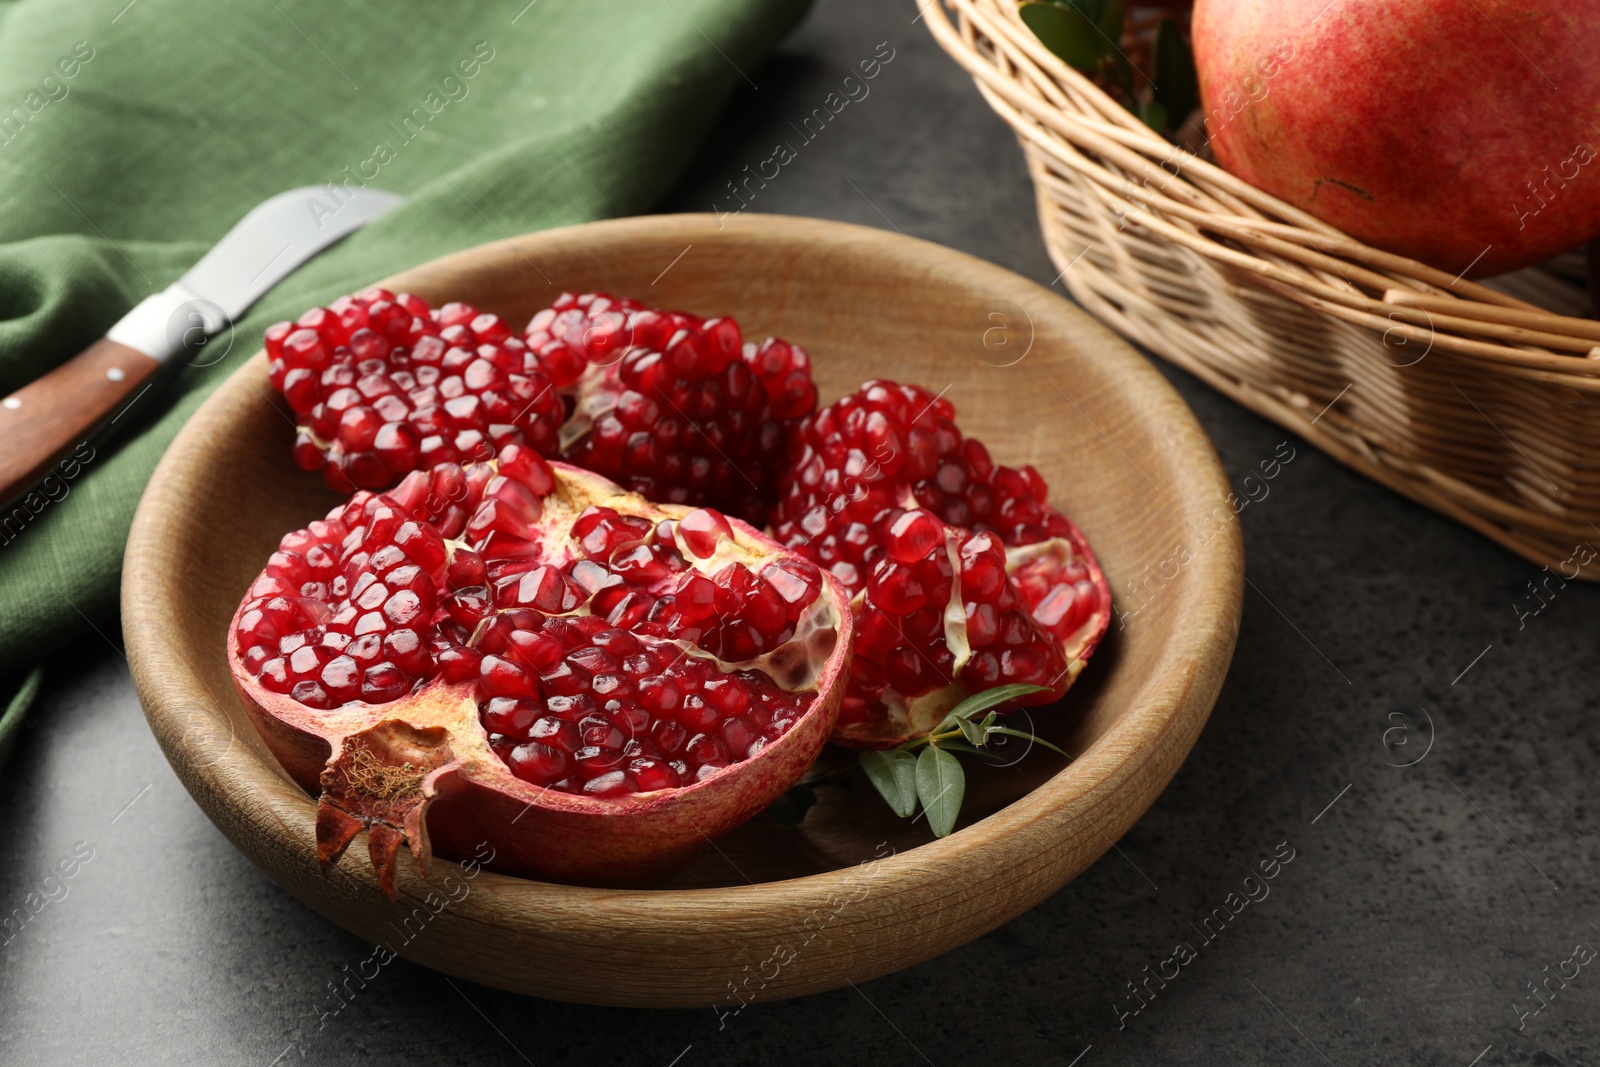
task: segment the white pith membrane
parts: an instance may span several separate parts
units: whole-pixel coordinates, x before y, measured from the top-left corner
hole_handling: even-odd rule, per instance
[[[623,389],[613,375],[613,368],[634,348],[627,345],[618,351],[614,360],[602,363],[588,362],[581,373],[575,389],[576,402],[570,415],[559,430],[559,443],[564,454],[579,440],[587,434],[596,422],[615,409]]]
[[[958,679],[949,684],[909,698],[890,687],[880,697],[887,712],[887,720],[896,736],[918,736],[928,733],[958,704],[972,694]],[[974,653],[969,641],[961,574],[959,548],[963,532],[946,526],[945,545],[952,567],[951,593],[943,613],[945,640],[955,660],[950,674],[955,680]],[[1030,545],[1005,547],[1007,578],[1028,564],[1043,559],[1054,559],[1066,567],[1078,558],[1072,541],[1056,536]],[[1097,629],[1092,615],[1072,641],[1060,642],[1067,662],[1067,677],[1074,680],[1083,669],[1082,646]],[[865,605],[866,591],[864,587],[849,600],[852,612],[859,616]]]

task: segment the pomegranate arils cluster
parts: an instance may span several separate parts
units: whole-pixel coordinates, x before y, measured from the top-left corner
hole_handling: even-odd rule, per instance
[[[925,507],[947,525],[997,533],[1005,545],[1022,545],[1067,536],[1072,524],[1047,505],[1048,486],[1034,467],[1013,468],[994,465],[981,441],[964,437],[954,423],[954,405],[920,387],[875,380],[797,424],[791,434],[789,464],[780,489],[775,525],[779,541],[794,545],[829,568],[849,586],[858,587],[883,549],[884,539],[872,526],[892,508]]]
[[[1103,631],[1109,615],[1109,593],[1080,533],[1047,503],[1048,488],[1036,469],[995,465],[982,443],[959,432],[951,402],[913,385],[871,380],[854,393],[796,423],[774,519],[778,539],[829,570],[856,595],[857,647],[837,740],[860,744],[893,743],[915,733],[922,719],[942,714],[946,694],[1018,683],[1042,686],[1050,691],[1027,700],[1053,699],[1064,691]]]
[[[758,523],[764,522],[772,484],[785,452],[785,421],[812,412],[816,399],[808,355],[801,348],[773,338],[758,346],[744,343],[738,324],[730,317],[703,319],[685,313],[656,310],[602,293],[566,294],[532,318],[524,339],[543,358],[556,385],[576,390],[574,417],[563,430],[564,456],[654,500],[715,506]]]
[[[459,303],[432,310],[416,296],[371,289],[270,328],[265,336],[272,384],[285,395],[300,421],[294,459],[305,469],[322,469],[331,486],[386,489],[411,470],[488,458],[507,443],[526,444],[547,457],[563,456],[657,501],[712,506],[764,526],[785,452],[787,424],[815,410],[816,394],[805,349],[778,339],[746,344],[736,321],[656,309],[603,293],[564,294],[534,317],[520,339],[500,318]]]
[[[1059,639],[1066,640],[1079,633],[1091,623],[1096,612],[1109,610],[1109,592],[1104,586],[1104,580],[1085,553],[1078,553],[1077,558],[1065,559],[1059,551],[1030,556],[1021,552],[1012,572],[1012,579],[1028,612],[1039,626]]]
[[[742,356],[765,388],[773,418],[790,419],[802,417],[815,411],[818,394],[812,377],[809,355],[800,346],[775,338],[770,338],[758,345],[746,342]]]
[[[518,777],[535,785],[600,796],[678,787],[757,754],[784,733],[809,706],[814,693],[787,694],[759,670],[724,673],[663,638],[612,627],[601,617],[553,618],[528,610],[497,615],[478,643],[485,656],[477,691],[489,743]]]
[[[965,639],[972,652],[958,674],[961,682],[974,693],[1001,684],[1031,684],[1057,690],[1065,680],[1066,664],[1059,641],[1037,623],[1014,581],[1006,580],[1007,553],[995,534],[986,532],[964,536],[959,547],[963,617],[966,625]]]
[[[562,293],[551,305],[535,314],[524,331],[524,340],[543,360],[548,372],[560,388],[574,387],[589,365],[608,366],[616,362],[633,340],[634,333],[629,322],[637,314],[648,310],[640,302],[603,293]],[[651,311],[639,324],[640,344],[647,344],[646,332],[653,332],[657,348],[680,327],[672,312]]]
[[[594,503],[576,512],[543,459],[522,445],[503,448],[496,463],[444,464],[409,475],[388,495],[361,491],[326,517],[284,537],[236,619],[236,640],[243,667],[267,690],[319,711],[395,702],[436,682],[470,688],[490,747],[517,778],[567,793],[608,796],[682,787],[761,753],[810,708],[817,694],[803,685],[784,688],[765,670],[793,667],[790,661],[762,659],[787,652],[817,606],[824,580],[813,564],[785,555],[761,563],[734,549],[734,532],[726,517],[704,508],[657,520]]]
[[[450,462],[488,459],[505,444],[526,444],[543,453],[554,453],[566,409],[539,360],[500,318],[459,303],[433,310],[417,297],[372,288],[269,328],[265,337],[271,383],[282,392],[301,421],[293,455],[299,467],[322,470],[330,485],[339,490],[387,488],[409,471]]]

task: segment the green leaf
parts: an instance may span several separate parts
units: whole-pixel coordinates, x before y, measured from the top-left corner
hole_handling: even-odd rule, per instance
[[[1073,0],[1072,5],[1085,13],[1104,37],[1104,47],[1107,52],[1119,50],[1124,25],[1124,7],[1123,0],[1100,0],[1092,5],[1088,0]]]
[[[769,806],[768,813],[783,826],[792,827],[800,825],[807,811],[817,803],[817,796],[812,786],[806,783],[800,783],[792,787]]]
[[[1107,57],[1106,72],[1119,87],[1131,98],[1135,91],[1135,71],[1131,63],[1123,53],[1117,51]]]
[[[986,758],[990,758],[992,754],[979,747],[975,747],[962,741],[948,740],[939,741],[937,747],[946,752],[960,752]]]
[[[1113,40],[1119,40],[1123,24],[1123,0],[1048,0],[1052,5],[1075,11],[1085,17],[1091,24]]]
[[[1042,692],[1048,691],[1047,687],[1022,684],[1011,684],[997,687],[969,696],[954,707],[949,714],[950,719],[968,719],[998,706],[1023,697]]]
[[[1164,134],[1168,124],[1168,110],[1162,103],[1154,100],[1147,103],[1136,103],[1134,109],[1136,116],[1155,132]]]
[[[983,726],[967,718],[956,719],[956,723],[966,740],[975,746],[981,746],[985,744],[986,738],[986,732]]]
[[[1024,2],[1018,10],[1023,21],[1047,48],[1074,68],[1084,71],[1093,71],[1098,68],[1102,56],[1106,54],[1103,48],[1104,39],[1094,23],[1077,10],[1043,2]]]
[[[989,728],[988,733],[1016,737],[1040,745],[1067,757],[1071,758],[1069,753],[1055,745],[1033,734],[1008,727],[996,726]]]
[[[1048,0],[1052,5],[1072,10],[1081,14],[1092,23],[1097,23],[1104,11],[1105,5],[1105,0]]]
[[[1158,27],[1153,46],[1153,70],[1155,86],[1154,99],[1164,106],[1167,119],[1172,123],[1182,123],[1200,102],[1196,69],[1191,51],[1176,23],[1164,18]]]
[[[954,828],[965,790],[965,775],[959,762],[953,755],[931,744],[916,758],[915,777],[917,794],[928,817],[929,825],[936,837],[946,837]]]
[[[903,818],[913,815],[917,806],[918,790],[916,773],[917,757],[905,750],[865,750],[859,754],[859,763],[869,780],[897,815]]]

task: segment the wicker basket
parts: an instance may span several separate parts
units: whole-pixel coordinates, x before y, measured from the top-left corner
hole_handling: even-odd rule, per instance
[[[1050,254],[1075,299],[1119,331],[1381,483],[1471,527],[1534,562],[1570,572],[1600,545],[1600,324],[1577,316],[1588,306],[1580,271],[1570,262],[1480,285],[1369,247],[1165,141],[1085,77],[1045,49],[1018,17],[1016,0],[931,0],[923,12],[936,39],[973,77],[988,102],[1018,132],[1036,188],[1040,222]],[[1600,578],[1600,567],[1578,571],[1585,578]]]

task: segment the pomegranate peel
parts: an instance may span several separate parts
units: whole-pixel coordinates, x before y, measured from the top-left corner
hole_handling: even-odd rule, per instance
[[[329,870],[363,829],[381,888],[394,895],[397,852],[406,843],[425,875],[430,855],[466,856],[486,842],[507,873],[596,885],[643,884],[671,872],[718,834],[761,810],[804,774],[829,736],[842,696],[853,629],[845,595],[835,580],[739,520],[684,506],[654,505],[590,472],[544,460],[524,446],[510,446],[493,463],[447,464],[409,476],[389,494],[360,493],[319,522],[287,535],[235,615],[228,644],[235,683],[260,734],[292,778],[318,797],[318,857]]]

